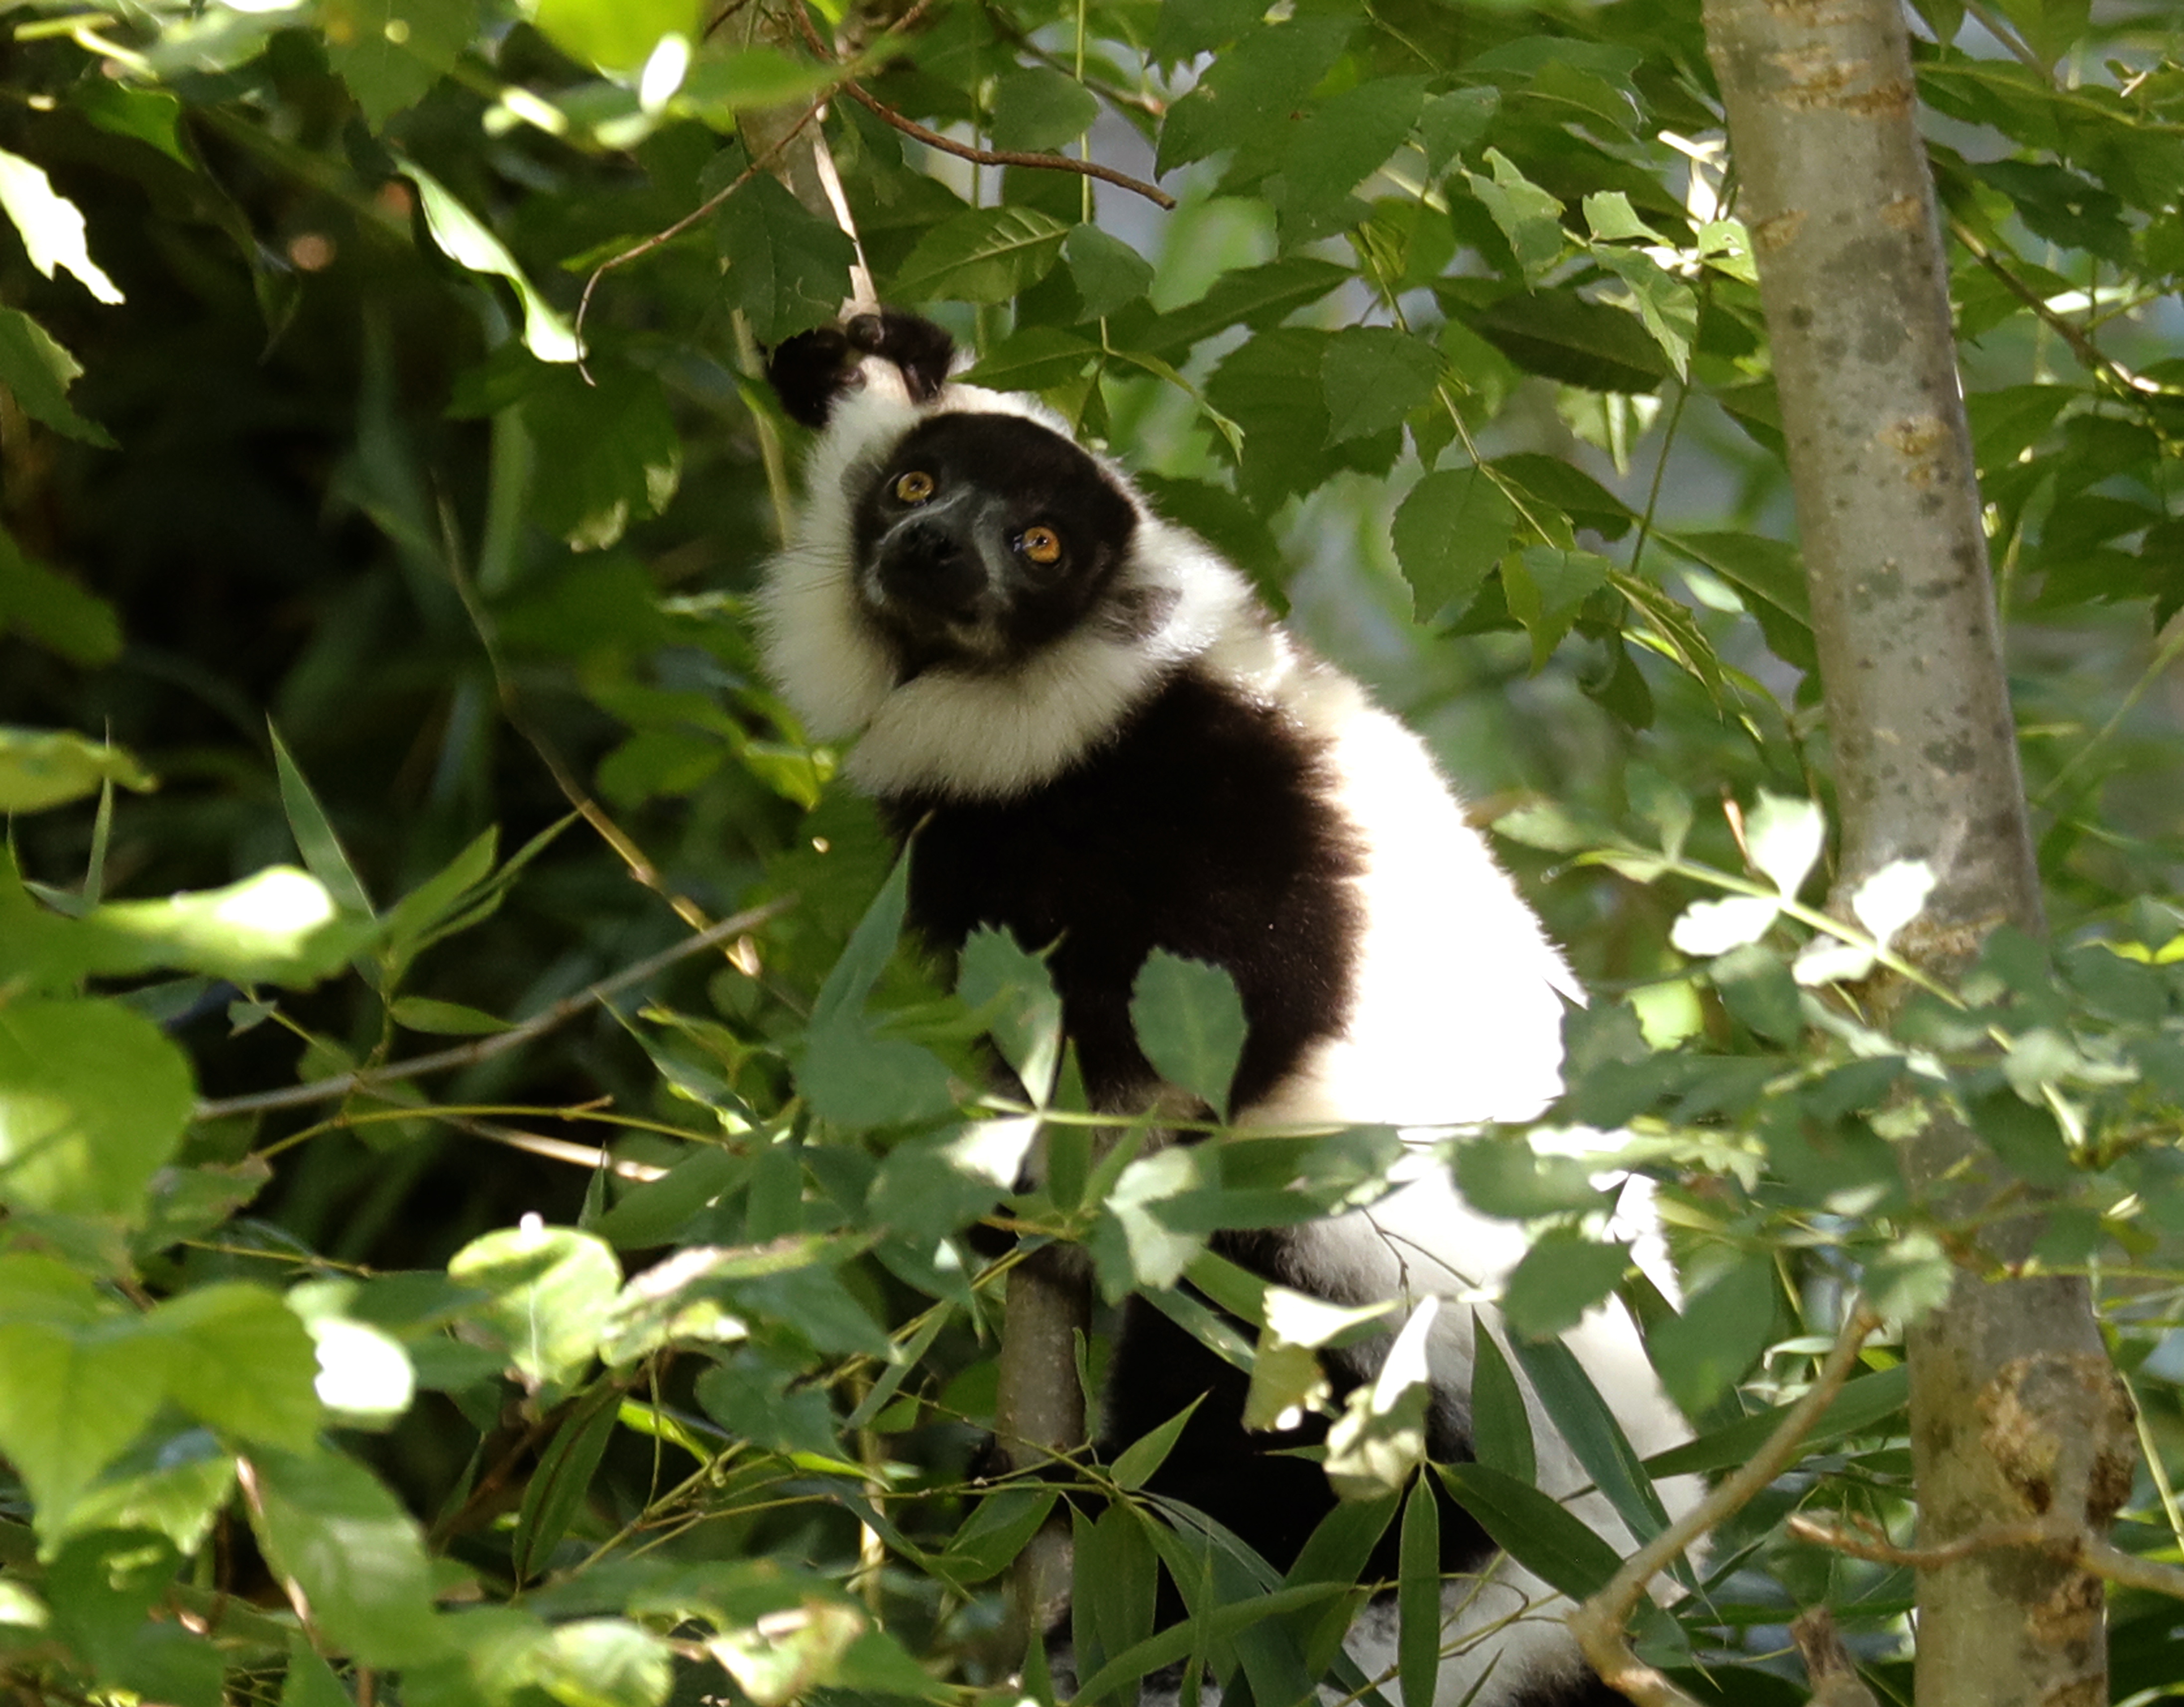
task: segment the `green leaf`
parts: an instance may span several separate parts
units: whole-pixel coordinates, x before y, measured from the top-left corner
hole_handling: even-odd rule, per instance
[[[1162,123],[1156,165],[1156,176],[1228,148],[1240,150],[1246,158],[1262,158],[1279,142],[1284,131],[1334,62],[1357,22],[1353,17],[1309,14],[1255,28],[1212,62],[1190,91],[1168,108]]]
[[[504,278],[515,290],[524,313],[523,344],[538,361],[552,363],[576,363],[582,351],[566,320],[544,300],[500,239],[428,172],[411,160],[398,160],[396,168],[416,187],[426,226],[434,243],[448,258],[471,272]],[[641,13],[648,0],[633,6],[613,0],[605,9],[632,15]],[[549,0],[549,3],[588,8],[595,0]]]
[[[1043,391],[1076,382],[1100,352],[1098,345],[1070,332],[1054,326],[1031,326],[1010,335],[985,353],[973,367],[960,377],[966,382],[1005,392]]]
[[[594,370],[589,384],[571,367],[549,370],[522,398],[522,417],[537,451],[538,477],[532,488],[532,512],[539,524],[582,550],[604,549],[618,541],[632,519],[661,512],[679,489],[682,444],[658,376],[617,364]]]
[[[306,866],[342,910],[376,918],[373,907],[315,792],[288,751],[277,728],[269,720],[268,728],[284,811]]]
[[[672,1654],[665,1640],[640,1626],[623,1619],[593,1618],[556,1626],[548,1643],[531,1652],[526,1669],[531,1680],[565,1707],[661,1707],[673,1682]]]
[[[1228,973],[1223,968],[1155,949],[1134,980],[1130,1011],[1133,1025],[1147,1058],[1167,1081],[1195,1094],[1219,1113],[1226,1113],[1230,1087],[1245,1042],[1247,1024],[1242,1001]]]
[[[1501,106],[1501,91],[1490,86],[1459,88],[1427,102],[1417,124],[1425,155],[1427,176],[1436,179],[1458,154],[1474,148],[1485,138]]]
[[[1397,427],[1412,410],[1430,399],[1440,371],[1438,354],[1429,343],[1389,327],[1352,327],[1335,333],[1327,343],[1322,357],[1322,380],[1329,413],[1330,442],[1340,442]]]
[[[1733,896],[1692,902],[1670,928],[1670,943],[1682,953],[1702,958],[1722,955],[1758,942],[1772,928],[1780,912],[1780,904],[1771,897]]]
[[[93,1479],[131,1444],[164,1400],[166,1348],[155,1336],[143,1335],[138,1319],[109,1310],[89,1282],[53,1258],[24,1254],[0,1253],[0,1451],[15,1466],[37,1509],[42,1526],[59,1526]]]
[[[127,750],[66,731],[47,731],[0,727],[0,813],[30,812],[94,795],[109,780],[139,792],[156,787],[156,780]]]
[[[1526,1339],[1557,1336],[1574,1327],[1585,1311],[1607,1297],[1629,1266],[1629,1246],[1614,1242],[1597,1243],[1570,1230],[1555,1229],[1540,1237],[1513,1270],[1505,1282],[1503,1304],[1513,1330]]]
[[[962,1584],[985,1581],[1006,1569],[1042,1526],[1058,1497],[1056,1490],[1044,1487],[1017,1485],[998,1488],[982,1498],[950,1543],[938,1565],[948,1577]]]
[[[74,203],[55,192],[45,170],[15,153],[0,150],[0,204],[18,230],[31,264],[43,277],[53,279],[57,267],[73,274],[98,300],[112,305],[124,301],[123,293],[89,257],[85,219]]]
[[[663,37],[674,33],[694,42],[700,37],[699,20],[693,0],[538,0],[531,15],[539,30],[570,58],[610,73],[632,73],[644,66]]]
[[[353,1707],[352,1699],[326,1660],[315,1652],[299,1632],[291,1648],[288,1667],[282,1682],[279,1707]]]
[[[1022,949],[1008,932],[983,925],[968,937],[959,957],[957,995],[975,1012],[987,1018],[994,1044],[1036,1104],[1044,1104],[1051,1093],[1061,1058],[1061,1006],[1045,960]]]
[[[1063,254],[1088,318],[1109,316],[1145,295],[1154,281],[1154,266],[1126,242],[1088,222],[1073,227],[1063,243]]]
[[[622,1280],[620,1268],[609,1246],[594,1236],[565,1228],[550,1228],[531,1222],[487,1234],[465,1246],[447,1265],[450,1279],[488,1292],[491,1298],[475,1314],[498,1335],[515,1369],[534,1387],[560,1389],[586,1369],[597,1353]]]
[[[1776,1317],[1774,1270],[1771,1263],[1750,1259],[1717,1276],[1704,1290],[1686,1301],[1681,1314],[1654,1323],[1646,1336],[1649,1354],[1671,1397],[1689,1415],[1699,1415],[1729,1393],[1761,1354],[1772,1336]]]
[[[66,1507],[41,1513],[39,1527],[47,1549],[74,1536],[106,1530],[146,1530],[165,1536],[185,1557],[201,1548],[235,1489],[237,1463],[208,1430],[194,1427],[174,1434],[153,1433],[108,1466],[88,1492]]]
[[[1289,255],[1262,265],[1223,273],[1198,302],[1156,314],[1148,311],[1141,325],[1134,319],[1128,335],[1132,348],[1178,359],[1197,343],[1240,324],[1257,332],[1267,332],[1295,310],[1322,298],[1352,276],[1349,270],[1313,255]]]
[[[1382,75],[1329,98],[1287,128],[1275,181],[1268,187],[1279,218],[1283,245],[1287,248],[1313,241],[1351,222],[1352,191],[1382,166],[1404,142],[1424,104],[1426,77]]]
[[[1729,1469],[1747,1462],[1774,1433],[1792,1406],[1786,1403],[1741,1419],[1646,1460],[1646,1469],[1657,1480]],[[1825,1409],[1803,1441],[1803,1452],[1847,1436],[1865,1433],[1901,1412],[1908,1402],[1908,1369],[1902,1366],[1861,1376],[1847,1383]]]
[[[1165,1461],[1201,1401],[1195,1398],[1177,1414],[1128,1446],[1114,1460],[1112,1475],[1117,1486],[1130,1492],[1143,1487]]]
[[[1545,545],[1529,546],[1502,562],[1502,584],[1510,610],[1525,627],[1532,643],[1533,668],[1541,669],[1572,624],[1586,599],[1607,584],[1613,569],[1607,560],[1593,552]]]
[[[123,635],[113,605],[49,567],[24,556],[11,537],[0,530],[0,634],[11,628],[77,665],[93,667],[111,662],[120,650]]]
[[[1567,236],[1559,222],[1563,204],[1526,178],[1516,165],[1497,149],[1489,148],[1484,156],[1491,173],[1490,179],[1465,173],[1470,188],[1507,238],[1527,282],[1537,285],[1560,259],[1567,246]]]
[[[994,148],[1009,150],[1039,152],[1054,150],[1086,133],[1099,116],[1099,99],[1075,79],[1046,67],[1032,67],[1016,70],[1000,78],[994,87],[991,137]]]
[[[258,1497],[252,1511],[269,1563],[302,1589],[320,1633],[365,1665],[402,1667],[429,1661],[445,1653],[448,1641],[432,1610],[430,1568],[419,1528],[382,1485],[355,1462],[329,1451],[298,1454],[268,1450],[252,1458]]]
[[[850,293],[850,269],[856,258],[855,246],[837,224],[811,214],[771,172],[760,171],[731,196],[715,218],[715,242],[728,267],[722,281],[724,304],[744,311],[759,341],[771,346],[795,333],[833,322]]]
[[[1438,1680],[1442,1616],[1439,1511],[1434,1491],[1426,1477],[1414,1481],[1404,1504],[1401,1531],[1398,1587],[1398,1675],[1402,1707],[1433,1707]]]
[[[66,393],[82,371],[79,363],[31,316],[14,309],[0,309],[0,377],[25,413],[46,427],[81,442],[103,448],[115,448],[115,443],[103,427],[77,414]],[[118,86],[101,78],[98,83],[109,90]],[[81,661],[107,661],[104,658]]]
[[[898,271],[890,294],[894,300],[921,302],[949,299],[977,304],[1004,303],[1045,276],[1059,258],[1069,226],[1034,209],[1018,206],[969,209],[945,220],[926,232]]]
[[[1536,1454],[1530,1417],[1519,1385],[1496,1337],[1488,1330],[1479,1311],[1473,1311],[1474,1366],[1471,1399],[1474,1447],[1478,1462],[1528,1485],[1536,1481]]]
[[[436,1035],[490,1035],[510,1029],[511,1022],[464,1005],[422,997],[404,996],[390,1005],[389,1017],[405,1029]]]
[[[591,1483],[618,1420],[617,1391],[604,1386],[571,1412],[544,1450],[526,1489],[515,1529],[511,1556],[520,1579],[535,1578],[544,1572],[551,1555],[591,1492]]]
[[[1572,1599],[1582,1600],[1605,1586],[1622,1564],[1614,1548],[1552,1498],[1503,1473],[1480,1463],[1436,1467],[1455,1498],[1508,1555]]]
[[[234,1280],[201,1286],[162,1303],[144,1319],[145,1330],[167,1338],[171,1347],[168,1392],[177,1403],[207,1424],[229,1436],[299,1451],[309,1448],[320,1421],[320,1406],[314,1388],[319,1364],[310,1336],[279,1297],[258,1286]]]
[[[1466,1202],[1485,1214],[1513,1220],[1528,1220],[1563,1213],[1604,1207],[1607,1195],[1591,1183],[1591,1170],[1581,1158],[1538,1153],[1525,1138],[1519,1136],[1480,1136],[1460,1143],[1453,1165],[1456,1180]]]
[[[85,916],[68,951],[72,964],[85,971],[115,976],[163,968],[187,970],[248,983],[268,981],[298,987],[310,985],[340,971],[376,932],[369,919],[337,913],[332,896],[318,880],[292,867],[276,865],[221,890],[179,894],[164,900],[107,903]]]
[[[189,171],[199,170],[183,141],[179,126],[184,108],[179,98],[164,91],[137,87],[102,76],[81,80],[68,92],[68,103],[100,129],[114,135],[133,138],[155,149]]]
[[[20,1209],[138,1220],[151,1175],[174,1155],[194,1105],[195,1093],[188,1058],[149,1021],[114,1001],[23,998],[0,1007],[0,1201]]]
[[[450,70],[478,30],[476,0],[323,0],[315,14],[331,67],[355,95],[371,130],[378,131],[393,114],[416,103]]]
[[[1571,1349],[1560,1339],[1531,1340],[1518,1338],[1512,1346],[1551,1424],[1635,1537],[1646,1542],[1668,1526],[1669,1519],[1646,1469],[1611,1410]]]
[[[1421,623],[1450,619],[1468,608],[1509,545],[1518,519],[1513,505],[1483,470],[1471,467],[1429,473],[1414,487],[1396,511],[1391,531],[1397,559],[1412,589],[1413,614]]]
[[[1690,283],[1663,269],[1652,256],[1638,250],[1596,246],[1592,252],[1595,259],[1624,285],[1630,293],[1628,304],[1660,349],[1678,379],[1687,379],[1691,350],[1698,333],[1698,296]]]

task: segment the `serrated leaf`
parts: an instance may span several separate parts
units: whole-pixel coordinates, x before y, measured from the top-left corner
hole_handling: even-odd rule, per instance
[[[1586,599],[1607,584],[1613,568],[1607,559],[1593,552],[1545,545],[1529,546],[1502,561],[1502,586],[1511,612],[1523,623],[1530,637],[1534,670],[1541,669],[1570,627]]]
[[[723,281],[723,300],[749,315],[755,335],[765,344],[776,344],[793,334],[833,322],[850,290],[850,269],[856,258],[855,245],[837,224],[810,212],[771,172],[760,171],[735,191],[715,217],[715,242],[727,267]]]
[[[1518,518],[1514,506],[1484,471],[1475,467],[1429,472],[1407,495],[1396,514],[1391,532],[1397,559],[1412,589],[1413,615],[1421,623],[1461,613],[1471,603],[1507,548]]]
[[[1048,67],[1028,67],[1012,71],[997,80],[994,87],[991,126],[993,146],[1004,149],[1039,152],[1056,149],[1086,133],[1100,115],[1098,98],[1075,79]]]
[[[316,22],[326,45],[328,64],[356,97],[371,130],[379,131],[392,115],[419,102],[455,64],[478,30],[476,0],[324,0],[316,11]]]
[[[948,218],[926,232],[898,271],[890,294],[899,301],[955,300],[978,304],[1004,303],[1046,275],[1059,258],[1069,227],[1035,209],[1017,206],[969,209]]]
[[[1130,1010],[1133,1025],[1148,1060],[1167,1082],[1195,1094],[1218,1113],[1226,1114],[1229,1093],[1248,1027],[1242,1001],[1225,969],[1155,949],[1134,979]]]
[[[594,370],[590,384],[571,366],[549,369],[522,398],[522,419],[534,442],[538,473],[531,488],[532,513],[539,524],[581,550],[601,549],[616,543],[633,519],[661,512],[679,488],[682,445],[659,376],[622,364]],[[653,603],[649,581],[638,565],[591,592],[594,595],[623,590],[640,591]],[[655,611],[624,614],[619,629],[657,623]]]
[[[1465,176],[1473,192],[1507,239],[1527,282],[1537,284],[1562,257],[1568,239],[1559,220],[1563,205],[1556,197],[1528,180],[1516,165],[1497,149],[1489,148],[1485,156],[1491,177],[1467,173]]]
[[[1088,222],[1073,227],[1065,240],[1062,252],[1088,317],[1107,317],[1146,294],[1155,277],[1153,265],[1126,242]]]
[[[1260,150],[1275,146],[1283,130],[1335,60],[1357,22],[1352,17],[1307,14],[1253,29],[1213,61],[1191,90],[1167,109],[1162,126],[1155,168],[1158,175],[1226,149]]]
[[[1430,398],[1440,373],[1439,356],[1431,343],[1390,327],[1351,327],[1337,332],[1329,340],[1323,353],[1321,376],[1329,421],[1329,442],[1337,443],[1398,427],[1411,410]]]

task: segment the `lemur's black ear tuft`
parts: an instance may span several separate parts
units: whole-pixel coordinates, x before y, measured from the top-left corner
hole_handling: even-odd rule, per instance
[[[841,326],[827,326],[795,335],[776,348],[767,360],[767,377],[788,414],[801,424],[816,429],[824,427],[838,399],[855,385],[859,364],[866,356],[878,356],[895,366],[913,403],[929,402],[944,385],[954,355],[953,338],[944,329],[917,315],[885,308],[854,316]]]

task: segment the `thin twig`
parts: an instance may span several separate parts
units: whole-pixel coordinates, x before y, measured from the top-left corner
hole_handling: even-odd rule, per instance
[[[2100,349],[2086,332],[2053,309],[2038,292],[2013,274],[1963,220],[1953,218],[1949,221],[1950,234],[2043,323],[2066,343],[2090,373],[2107,373],[2120,388],[2135,397],[2158,392],[2162,388],[2144,379]]]
[[[1851,1311],[1812,1386],[1793,1406],[1752,1459],[1624,1563],[1612,1581],[1568,1614],[1568,1621],[1589,1662],[1608,1685],[1642,1707],[1695,1707],[1695,1703],[1659,1672],[1639,1660],[1629,1640],[1626,1626],[1649,1581],[1692,1542],[1724,1520],[1769,1485],[1793,1459],[1801,1442],[1847,1379],[1866,1341],[1880,1325],[1880,1317],[1860,1301]]]
[[[766,922],[792,905],[794,896],[783,896],[726,918],[591,985],[506,1030],[456,1047],[275,1091],[198,1103],[193,1118],[198,1121],[341,1099],[356,1091],[488,1060],[530,1041],[685,957],[716,946]]]
[[[876,99],[855,80],[846,77],[838,87],[886,123],[927,145],[975,164],[1057,170],[1106,181],[1141,195],[1165,209],[1173,209],[1176,200],[1156,187],[1092,161],[1078,159],[1057,153],[987,150],[956,142],[922,125]],[[824,58],[834,58],[800,5],[792,8],[792,15],[813,51]]]
[[[1934,1548],[1902,1547],[1873,1533],[1848,1531],[1801,1516],[1791,1519],[1788,1528],[1799,1539],[1869,1561],[1925,1570],[1941,1568],[1982,1553],[2007,1548],[2035,1548],[2073,1564],[2093,1576],[2122,1585],[2184,1599],[2184,1568],[2128,1554],[2066,1518],[1992,1526]]]
[[[736,178],[680,219],[599,264],[587,279],[571,326],[578,348],[577,370],[588,384],[595,384],[585,361],[582,332],[589,305],[598,284],[606,273],[662,247],[713,213],[760,171],[769,168],[772,160],[824,109],[825,98],[812,103],[799,120],[765,151],[753,159]]]
[[[983,149],[954,141],[878,101],[854,81],[844,81],[839,89],[892,126],[926,145],[975,164],[1056,170],[1099,180],[1135,192],[1167,210],[1176,207],[1175,198],[1158,187],[1095,161],[1078,159],[1056,153]]]

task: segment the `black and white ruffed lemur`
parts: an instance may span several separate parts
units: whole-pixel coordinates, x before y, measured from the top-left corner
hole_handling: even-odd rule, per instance
[[[761,614],[770,673],[813,737],[853,743],[845,770],[900,834],[918,829],[910,880],[911,920],[934,946],[951,950],[982,924],[1045,951],[1088,1091],[1099,1107],[1141,1112],[1163,1088],[1135,1042],[1128,1009],[1134,980],[1153,948],[1219,965],[1234,978],[1250,1024],[1231,1098],[1240,1126],[1378,1123],[1433,1129],[1533,1117],[1558,1093],[1564,1001],[1582,999],[1569,970],[1472,827],[1421,741],[1267,615],[1240,573],[1200,539],[1159,517],[1117,464],[1081,446],[1039,400],[952,382],[950,336],[923,319],[886,310],[783,345],[769,373],[788,414],[817,430],[794,534],[767,571]],[[1244,1377],[1155,1309],[1126,1310],[1105,1396],[1104,1437],[1125,1444],[1205,1396],[1149,1490],[1204,1511],[1284,1570],[1336,1499],[1320,1467],[1285,1450],[1324,1437],[1323,1420],[1268,1433],[1243,1427]],[[1220,1247],[1273,1281],[1345,1304],[1489,1291],[1524,1251],[1520,1230],[1470,1211],[1438,1166],[1420,1166],[1411,1183],[1368,1209],[1277,1231],[1225,1236]],[[1562,1621],[1568,1606],[1450,1504],[1440,1524],[1448,1605],[1440,1707],[1563,1707],[1619,1701],[1585,1667]],[[1620,1305],[1609,1303],[1567,1337],[1641,1453],[1686,1437]],[[1471,1310],[1442,1310],[1429,1342],[1431,1457],[1470,1459]],[[1348,1645],[1369,1676],[1392,1663],[1396,1618],[1384,1599],[1359,1617]],[[1568,1496],[1589,1480],[1536,1414],[1543,1489]],[[1337,1393],[1371,1379],[1386,1342],[1328,1358]],[[1572,1508],[1620,1550],[1633,1543],[1606,1500],[1587,1492]],[[1394,1576],[1392,1532],[1369,1568]],[[1624,1211],[1646,1220],[1642,1185],[1631,1188]]]

